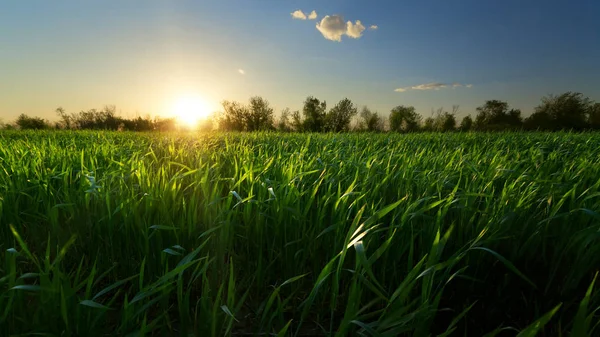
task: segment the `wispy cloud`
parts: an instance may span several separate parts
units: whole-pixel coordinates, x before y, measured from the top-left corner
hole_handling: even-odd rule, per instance
[[[378,28],[378,26],[376,25],[372,25],[368,28],[371,30],[377,30]]]
[[[422,84],[415,86],[411,87],[411,89],[416,90],[439,90],[439,89],[447,87],[447,84],[435,82],[432,83]]]
[[[405,92],[409,90],[418,90],[422,91],[429,90],[438,90],[449,87],[456,88],[461,87],[472,88],[472,84],[465,85],[457,82],[451,84],[436,82],[432,82],[430,83],[426,83],[408,87],[397,88],[393,91],[398,92]]]
[[[357,39],[363,36],[363,32],[367,29],[366,28],[359,19],[354,22],[350,21],[345,22],[343,16],[339,15],[327,15],[322,18],[320,22],[316,24],[316,27],[326,39],[333,41],[341,42],[342,36],[345,35],[352,38]]]
[[[245,70],[241,69],[238,69],[238,73],[242,75],[245,75],[246,74]]]
[[[306,14],[301,10],[297,10],[291,13],[292,18],[300,20],[316,20],[318,16],[315,10],[314,10],[308,14]]]

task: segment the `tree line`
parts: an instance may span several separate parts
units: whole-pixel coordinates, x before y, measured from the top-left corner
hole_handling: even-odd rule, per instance
[[[52,129],[75,130],[116,130],[139,131],[165,131],[176,130],[176,118],[144,117],[126,118],[118,116],[115,105],[108,105],[101,109],[92,109],[69,114],[61,106],[55,110],[58,120],[54,122],[38,117],[32,117],[25,114],[20,114],[13,123],[1,124],[0,128],[5,129]]]
[[[247,104],[234,101],[222,101],[223,110],[202,122],[199,128],[205,130],[217,129],[224,131],[263,131],[276,130],[284,132],[343,132],[356,131],[379,132],[387,131],[408,133],[413,132],[491,131],[508,131],[529,130],[548,131],[571,130],[575,131],[592,130],[600,130],[600,104],[577,92],[568,92],[558,95],[551,95],[544,97],[531,115],[523,119],[521,110],[510,107],[507,102],[498,100],[489,100],[475,110],[475,119],[468,114],[458,123],[457,116],[459,107],[454,105],[451,111],[442,108],[434,111],[426,118],[417,113],[414,107],[401,105],[394,107],[390,112],[387,118],[365,106],[359,109],[350,99],[345,98],[327,110],[327,103],[312,96],[307,97],[304,101],[302,110],[291,111],[287,108],[282,111],[276,121],[274,109],[267,100],[259,96],[251,97]],[[168,131],[177,129],[177,121],[173,118],[162,118],[138,117],[130,119],[119,117],[114,106],[107,106],[101,110],[94,109],[77,113],[68,114],[61,108],[55,109],[59,120],[53,124],[39,117],[31,117],[21,114],[13,124],[5,124],[3,128],[34,129],[74,129],[148,131]]]

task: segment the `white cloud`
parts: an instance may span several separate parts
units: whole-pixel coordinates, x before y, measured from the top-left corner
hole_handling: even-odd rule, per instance
[[[470,88],[472,87],[471,83],[466,85],[456,82],[450,85],[445,83],[435,82],[431,82],[433,83],[429,83],[412,86],[408,87],[398,88],[393,91],[398,92],[405,92],[409,90],[418,90],[422,91],[427,90],[437,90],[451,86],[452,88],[463,87]]]
[[[378,28],[378,26],[376,25],[372,25],[368,28],[371,30],[377,30]]]
[[[360,20],[357,20],[353,25],[351,21],[347,21],[347,30],[346,35],[352,38],[359,39],[362,35],[362,34],[366,28],[362,24]]]
[[[302,20],[316,20],[318,16],[315,10],[309,13],[311,14],[306,14],[301,10],[297,10],[291,13],[292,18]]]
[[[347,27],[342,16],[336,15],[331,16],[327,15],[320,21],[321,22],[316,24],[316,27],[326,39],[340,42],[342,37],[346,32]]]
[[[238,69],[238,73],[242,75],[245,75],[246,71],[245,73],[245,70],[241,69]]]
[[[359,19],[354,22],[350,21],[345,22],[343,16],[339,15],[327,15],[322,18],[320,22],[316,24],[316,27],[326,39],[334,41],[340,42],[343,36],[345,35],[349,37],[357,39],[361,37],[366,28]]]
[[[302,10],[297,10],[293,12],[292,11],[291,15],[294,19],[305,20],[307,19],[306,13],[305,15]]]

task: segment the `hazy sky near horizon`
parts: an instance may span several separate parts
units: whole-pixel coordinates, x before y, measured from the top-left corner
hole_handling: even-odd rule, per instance
[[[570,91],[579,91],[600,102],[600,0],[414,1],[279,1],[275,0],[161,1],[156,0],[106,1],[33,1],[3,1],[0,5],[0,120],[9,121],[24,113],[55,120],[54,108],[61,106],[71,113],[112,104],[125,116],[156,114],[168,115],[170,107],[183,95],[200,94],[215,111],[223,99],[247,101],[250,96],[259,95],[268,99],[278,112],[284,108],[301,109],[303,101],[308,94],[326,100],[330,106],[345,97],[386,114],[396,105],[413,105],[421,115],[429,115],[432,109],[460,104],[460,117],[471,113],[487,99],[502,99],[529,115],[542,96]]]

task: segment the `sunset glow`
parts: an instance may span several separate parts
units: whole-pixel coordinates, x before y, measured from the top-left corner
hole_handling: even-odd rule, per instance
[[[170,112],[171,116],[176,117],[179,123],[183,126],[194,128],[201,120],[205,119],[210,115],[211,111],[210,107],[206,100],[200,96],[182,96],[174,101]]]

